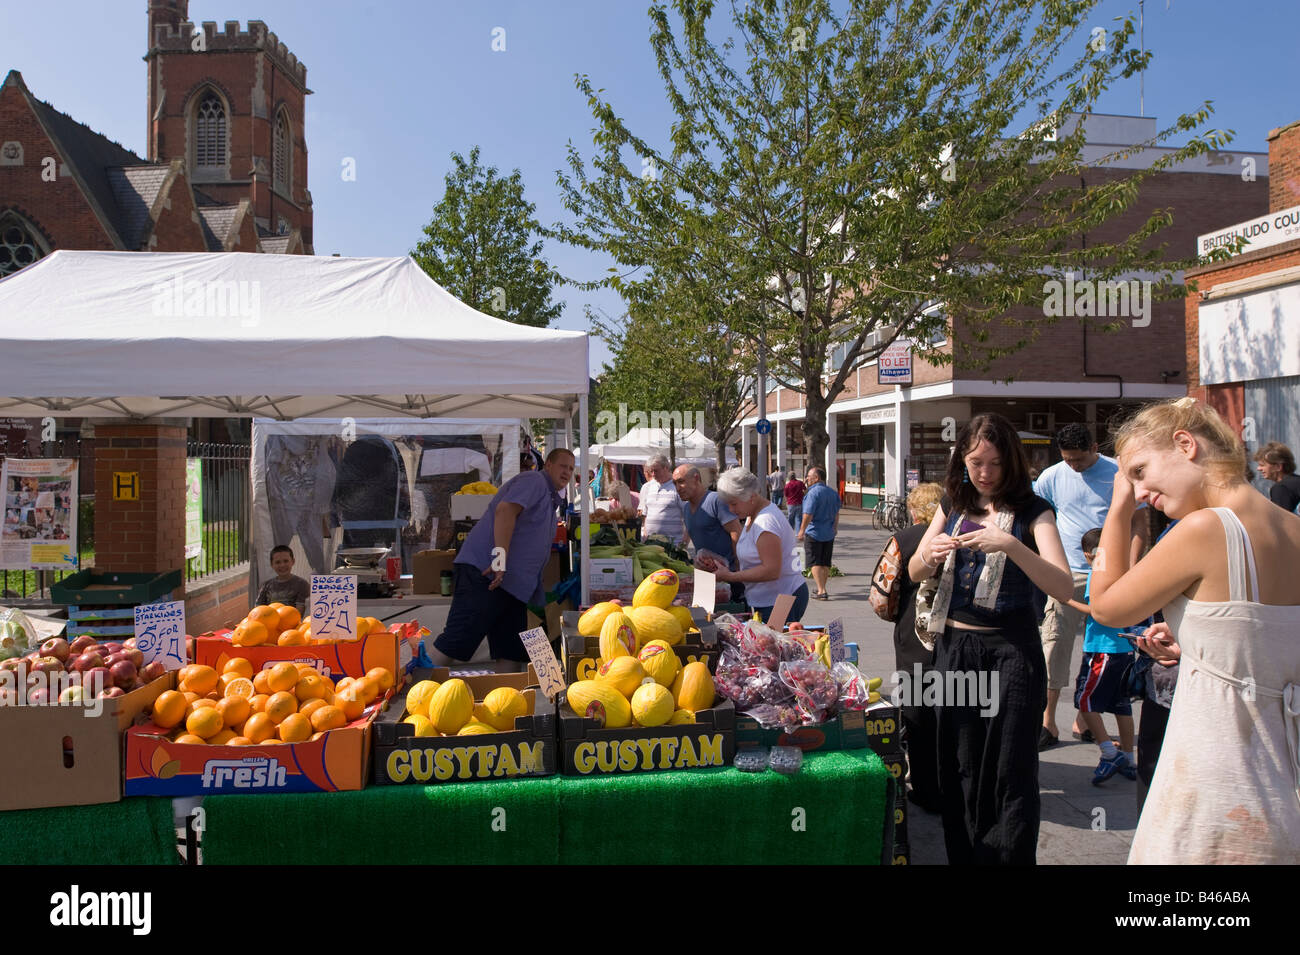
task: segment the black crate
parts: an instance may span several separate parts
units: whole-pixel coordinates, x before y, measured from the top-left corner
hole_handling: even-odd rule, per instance
[[[561,772],[566,775],[595,776],[702,767],[726,767],[731,766],[735,751],[735,709],[731,701],[721,700],[713,708],[695,712],[696,723],[647,727],[605,728],[596,720],[577,715],[562,698],[558,711],[562,757]]]

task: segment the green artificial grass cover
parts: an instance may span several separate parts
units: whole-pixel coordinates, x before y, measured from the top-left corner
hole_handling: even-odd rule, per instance
[[[728,768],[589,778],[564,777],[560,792],[560,862],[567,864],[600,865],[635,864],[880,864],[889,775],[879,757],[869,750],[806,754],[800,773],[785,777],[770,770],[751,774]]]
[[[372,786],[360,792],[289,795],[213,796],[205,798],[206,826],[202,843],[204,864],[318,864],[325,861],[344,864],[555,864],[559,853],[558,798],[559,777],[421,785]]]
[[[0,812],[0,864],[85,865],[177,865],[181,860],[177,850],[171,798],[138,797],[107,804]]]

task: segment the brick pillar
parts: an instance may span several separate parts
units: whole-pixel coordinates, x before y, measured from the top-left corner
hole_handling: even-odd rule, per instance
[[[1275,212],[1300,204],[1300,119],[1285,126],[1272,130],[1269,135],[1269,174],[1270,210]]]
[[[112,419],[96,423],[95,483],[96,491],[95,535],[95,568],[102,571],[162,573],[184,567],[186,426],[170,421]],[[138,474],[138,500],[118,500],[114,498],[115,472]]]

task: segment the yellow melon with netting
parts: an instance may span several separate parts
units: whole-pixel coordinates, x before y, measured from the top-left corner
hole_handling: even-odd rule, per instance
[[[619,656],[612,659],[607,659],[600,667],[595,678],[597,681],[607,683],[615,688],[624,696],[630,698],[646,677],[645,671],[638,659],[631,656]]]
[[[609,684],[591,680],[575,681],[567,688],[566,695],[568,705],[577,715],[596,720],[605,728],[622,728],[631,725],[632,715],[628,699]]]
[[[670,645],[661,640],[654,640],[646,644],[637,656],[648,677],[654,678],[656,683],[666,688],[671,687],[680,669],[680,662]]]
[[[428,716],[441,734],[456,734],[473,716],[474,700],[467,684],[461,679],[453,678],[439,686],[428,701]]]
[[[607,616],[602,626],[599,643],[600,657],[606,661],[622,655],[636,656],[640,645],[640,634],[632,619],[623,611],[615,611]]]
[[[677,595],[679,587],[679,580],[676,572],[668,569],[660,569],[648,575],[637,588],[633,597],[633,608],[648,606],[664,609],[670,606]]]
[[[416,715],[428,716],[427,706],[429,700],[440,685],[437,681],[424,680],[416,683],[408,691],[406,697],[406,704],[407,714]]]

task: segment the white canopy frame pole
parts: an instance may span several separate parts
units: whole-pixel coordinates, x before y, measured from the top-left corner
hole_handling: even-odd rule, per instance
[[[589,494],[580,492],[579,507],[579,526],[582,530],[580,539],[581,581],[581,602],[584,607],[590,605],[590,578],[587,569],[590,565],[589,551],[590,545],[588,504]],[[579,456],[578,466],[579,488],[585,492],[588,467],[588,454],[587,443],[589,410],[588,403],[588,394],[584,392],[579,395],[578,409],[579,413],[578,439],[577,444]]]

